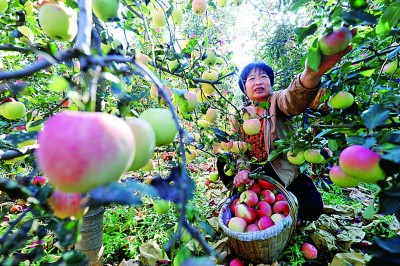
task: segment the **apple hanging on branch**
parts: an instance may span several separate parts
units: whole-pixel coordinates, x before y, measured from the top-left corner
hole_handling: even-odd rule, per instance
[[[77,33],[78,29],[77,16],[76,12],[72,9],[68,7],[64,6],[63,2],[58,3],[47,3],[40,7],[39,12],[39,23],[44,32],[48,37],[61,41],[70,41],[74,39]]]
[[[95,112],[77,112],[65,111],[53,116],[47,120],[43,131],[39,132],[38,137],[38,141],[39,147],[36,152],[36,157],[39,168],[45,175],[50,183],[62,192],[75,192],[84,193],[99,186],[118,180],[125,171],[130,167],[135,155],[135,142],[134,137],[130,128],[122,119],[105,113]]]

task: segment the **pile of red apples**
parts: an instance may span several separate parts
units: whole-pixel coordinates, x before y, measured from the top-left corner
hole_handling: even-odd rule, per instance
[[[232,214],[232,216],[228,221],[226,225],[230,230],[238,232],[254,232],[264,230],[275,225],[289,215],[290,210],[289,205],[284,195],[279,192],[274,185],[267,181],[263,180],[257,180],[246,189],[240,193],[238,198],[234,199],[229,207]]]

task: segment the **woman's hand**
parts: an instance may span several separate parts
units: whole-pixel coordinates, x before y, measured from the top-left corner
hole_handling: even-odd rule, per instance
[[[248,176],[250,172],[249,170],[242,170],[238,172],[234,178],[233,185],[234,183],[234,186],[238,187],[242,185],[246,184],[250,182],[250,180]]]
[[[306,88],[310,88],[311,89],[316,87],[320,81],[321,77],[341,60],[343,56],[344,56],[352,50],[352,46],[350,44],[347,48],[342,51],[332,55],[321,55],[321,61],[317,72],[311,69],[306,62],[306,65],[300,77],[300,81],[302,85]],[[357,30],[355,27],[352,31],[353,36],[357,35],[356,34]]]

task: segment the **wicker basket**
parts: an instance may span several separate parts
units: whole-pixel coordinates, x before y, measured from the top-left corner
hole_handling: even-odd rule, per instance
[[[289,242],[294,232],[296,226],[298,207],[297,200],[293,194],[289,192],[279,183],[272,178],[264,175],[252,175],[252,179],[262,179],[267,180],[275,185],[277,190],[284,195],[289,205],[290,210],[290,214],[277,224],[267,229],[260,231],[243,233],[230,230],[226,225],[227,221],[232,215],[229,207],[233,200],[239,196],[239,194],[235,194],[225,202],[219,214],[218,220],[221,227],[228,237],[228,245],[234,250],[236,254],[250,261],[260,263],[260,262],[267,263],[272,262],[277,260]]]

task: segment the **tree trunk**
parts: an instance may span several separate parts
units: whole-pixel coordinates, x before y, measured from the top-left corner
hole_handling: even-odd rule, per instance
[[[86,255],[89,260],[89,266],[102,266],[103,264],[102,260],[103,256],[104,249],[103,242],[103,234],[104,212],[105,208],[103,207],[98,207],[89,209],[87,213],[84,215],[81,230],[81,234],[82,238],[76,245],[76,249],[82,252]]]

